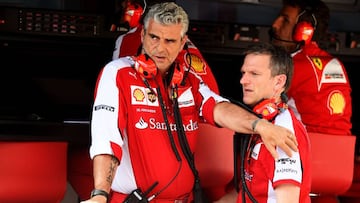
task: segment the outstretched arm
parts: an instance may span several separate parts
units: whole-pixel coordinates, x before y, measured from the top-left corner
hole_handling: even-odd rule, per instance
[[[277,161],[278,157],[278,153],[276,151],[276,146],[280,147],[288,156],[292,156],[292,151],[298,151],[297,146],[298,144],[295,137],[292,132],[285,128],[280,126],[277,126],[271,123],[264,119],[259,120],[256,116],[250,113],[246,110],[236,105],[229,102],[221,102],[215,105],[214,112],[214,116],[215,122],[219,125],[230,129],[234,131],[247,134],[256,133],[260,135],[266,147],[272,155]]]

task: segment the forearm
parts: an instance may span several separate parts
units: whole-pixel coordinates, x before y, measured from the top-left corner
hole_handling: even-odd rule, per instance
[[[93,162],[94,167],[93,171],[94,175],[94,188],[103,190],[109,193],[111,188],[111,185],[115,175],[116,169],[118,165],[118,161],[114,156],[108,155],[98,155],[94,157],[94,164]]]
[[[223,127],[225,127],[237,132],[246,133],[253,133],[252,125],[254,121],[258,119],[255,115],[240,107],[234,104],[227,102],[223,102],[216,104],[216,105],[214,109],[214,119],[217,124]]]

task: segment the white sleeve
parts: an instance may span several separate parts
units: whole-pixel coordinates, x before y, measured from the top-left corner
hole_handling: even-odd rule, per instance
[[[116,79],[119,69],[118,67],[123,67],[123,60],[115,60],[106,65],[103,70],[99,78],[95,91],[96,93],[92,111],[91,120],[91,141],[90,154],[91,158],[98,154],[114,154],[110,145],[110,141],[121,146],[123,145],[123,140],[118,128],[119,94],[119,90],[116,84]]]

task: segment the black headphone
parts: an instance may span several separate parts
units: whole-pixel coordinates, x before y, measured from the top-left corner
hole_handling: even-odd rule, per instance
[[[306,8],[298,15],[297,20],[297,22],[293,30],[293,40],[296,42],[302,42],[306,44],[307,44],[312,41],[312,37],[316,29],[317,25],[317,20],[311,8]]]

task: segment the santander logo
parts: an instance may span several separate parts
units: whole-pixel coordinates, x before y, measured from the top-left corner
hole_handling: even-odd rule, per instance
[[[145,119],[141,117],[137,123],[135,125],[136,128],[139,129],[147,129],[145,128],[160,130],[167,130],[166,123],[162,121],[163,122],[156,121],[156,119],[155,118],[151,118],[147,121],[143,120]],[[189,122],[183,125],[185,131],[194,131],[198,129],[199,127],[198,123],[197,121],[189,120]],[[177,131],[176,124],[174,123],[169,123],[170,129],[172,131]]]

